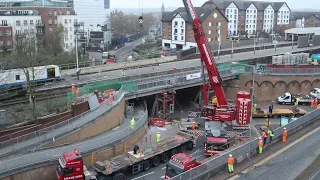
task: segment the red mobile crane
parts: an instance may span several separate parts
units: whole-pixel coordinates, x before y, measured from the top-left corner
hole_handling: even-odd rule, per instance
[[[232,122],[236,118],[239,125],[244,125],[248,124],[251,113],[251,105],[250,94],[248,97],[246,93],[238,93],[237,98],[237,106],[227,103],[227,99],[224,93],[222,85],[222,80],[218,71],[212,54],[208,44],[200,21],[192,4],[191,0],[183,0],[184,5],[189,16],[193,22],[193,26],[194,36],[200,52],[201,56],[201,61],[204,63],[209,76],[210,88],[215,92],[218,103],[218,107],[211,107],[205,106],[205,110],[204,115],[211,120],[226,121]],[[207,90],[206,84],[203,84],[204,97],[205,105],[208,105]]]

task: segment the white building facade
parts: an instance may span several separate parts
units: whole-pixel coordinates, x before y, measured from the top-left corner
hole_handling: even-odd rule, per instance
[[[162,39],[162,46],[164,47],[168,45],[166,44],[170,44],[170,48],[175,49],[181,49],[183,50],[188,49],[191,47],[195,47],[198,45],[194,42],[187,42],[185,38],[186,36],[186,23],[185,21],[181,16],[178,12],[172,20],[171,37],[171,39]]]
[[[263,31],[267,32],[268,33],[272,32],[274,24],[274,12],[275,12],[272,6],[270,4],[264,11]]]
[[[238,15],[239,11],[237,7],[234,3],[231,3],[226,9],[225,11],[225,15],[228,20],[229,20],[228,27],[228,37],[233,36],[238,34]]]
[[[287,6],[285,2],[280,9],[278,11],[278,16],[277,25],[285,25],[289,24],[290,10],[288,6]]]
[[[64,29],[63,40],[63,46],[65,51],[72,51],[76,44],[75,40],[76,36],[75,33],[75,29],[74,24],[78,22],[79,22],[78,17],[77,15],[58,15],[57,18],[57,23],[63,25]]]
[[[245,31],[246,31],[248,35],[252,35],[256,34],[257,22],[257,9],[254,4],[251,4],[246,10],[246,14]]]

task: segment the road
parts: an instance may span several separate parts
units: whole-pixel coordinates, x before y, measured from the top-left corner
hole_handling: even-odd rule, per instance
[[[266,158],[263,159],[257,163],[233,177],[229,180],[256,180],[254,179],[267,180],[271,179],[276,180],[290,180],[294,179],[307,167],[317,158],[320,153],[320,126],[315,129],[307,133],[290,144],[286,144],[283,148],[275,152]]]
[[[141,38],[135,41],[125,43],[125,46],[122,47],[116,50],[114,50],[108,51],[111,53],[115,54],[118,60],[120,60],[116,62],[121,62],[125,59],[132,54],[132,50],[137,46],[143,43],[142,39]],[[101,59],[102,57],[102,52],[89,52],[89,56],[90,58],[93,57],[96,59]]]

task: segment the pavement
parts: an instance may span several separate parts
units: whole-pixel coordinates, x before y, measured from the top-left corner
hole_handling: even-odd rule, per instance
[[[283,47],[281,48],[277,48],[277,52],[273,49],[269,49],[256,51],[255,55],[251,52],[246,52],[235,54],[232,59],[229,55],[220,56],[219,60],[215,58],[216,63],[228,63],[248,60],[249,59],[257,58],[282,54],[289,52],[302,51],[310,49],[310,48],[300,48],[294,47],[294,50],[290,47]],[[72,76],[64,81],[52,83],[48,85],[39,88],[36,90],[47,89],[52,89],[50,88],[65,86],[79,83],[84,82],[90,81],[94,81],[98,79],[113,79],[122,77],[123,70],[111,70],[113,71],[101,72],[92,74],[88,74],[80,75],[80,80],[76,80],[76,77]],[[197,67],[201,65],[200,59],[191,59],[193,60],[188,60],[172,62],[159,64],[159,67],[144,67],[140,68],[128,69],[124,70],[125,76],[148,74],[159,71],[167,71],[171,70],[174,65],[179,69],[189,67]],[[320,47],[320,46],[315,46],[311,48],[315,48]],[[96,68],[95,66],[91,68]]]
[[[71,149],[78,148],[83,152],[85,152],[101,146],[106,146],[111,143],[123,137],[128,135],[129,125],[130,127],[130,121],[132,117],[128,117],[119,126],[109,131],[102,134],[86,140],[69,145],[37,151],[36,152],[20,155],[19,154],[12,157],[4,158],[0,160],[0,173],[16,168],[29,166],[39,162],[45,162],[49,160],[53,160],[58,159],[59,156],[64,152]],[[144,111],[140,106],[136,106],[133,117],[136,119],[136,127],[141,123],[145,123],[139,119],[144,116]]]
[[[227,179],[232,180],[253,180],[257,179],[262,180],[293,180],[303,172],[320,154],[320,139],[318,138],[320,135],[320,121],[317,121],[288,136],[287,143],[277,142],[271,146],[265,148],[262,154],[256,155],[247,160],[235,165],[235,172],[231,174],[227,172],[227,168],[219,174],[211,178],[213,180],[223,180]],[[305,179],[311,174],[308,174],[298,179]],[[315,177],[320,174],[316,171]]]

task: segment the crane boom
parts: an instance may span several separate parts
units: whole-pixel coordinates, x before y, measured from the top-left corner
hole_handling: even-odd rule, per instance
[[[201,57],[201,61],[205,63],[205,66],[207,70],[209,78],[211,89],[215,92],[217,99],[219,105],[227,105],[227,99],[223,90],[222,84],[222,80],[218,71],[212,54],[206,39],[201,23],[192,4],[191,0],[183,0],[183,2],[187,12],[191,18],[193,22],[193,27],[194,35],[196,42],[198,46]]]

